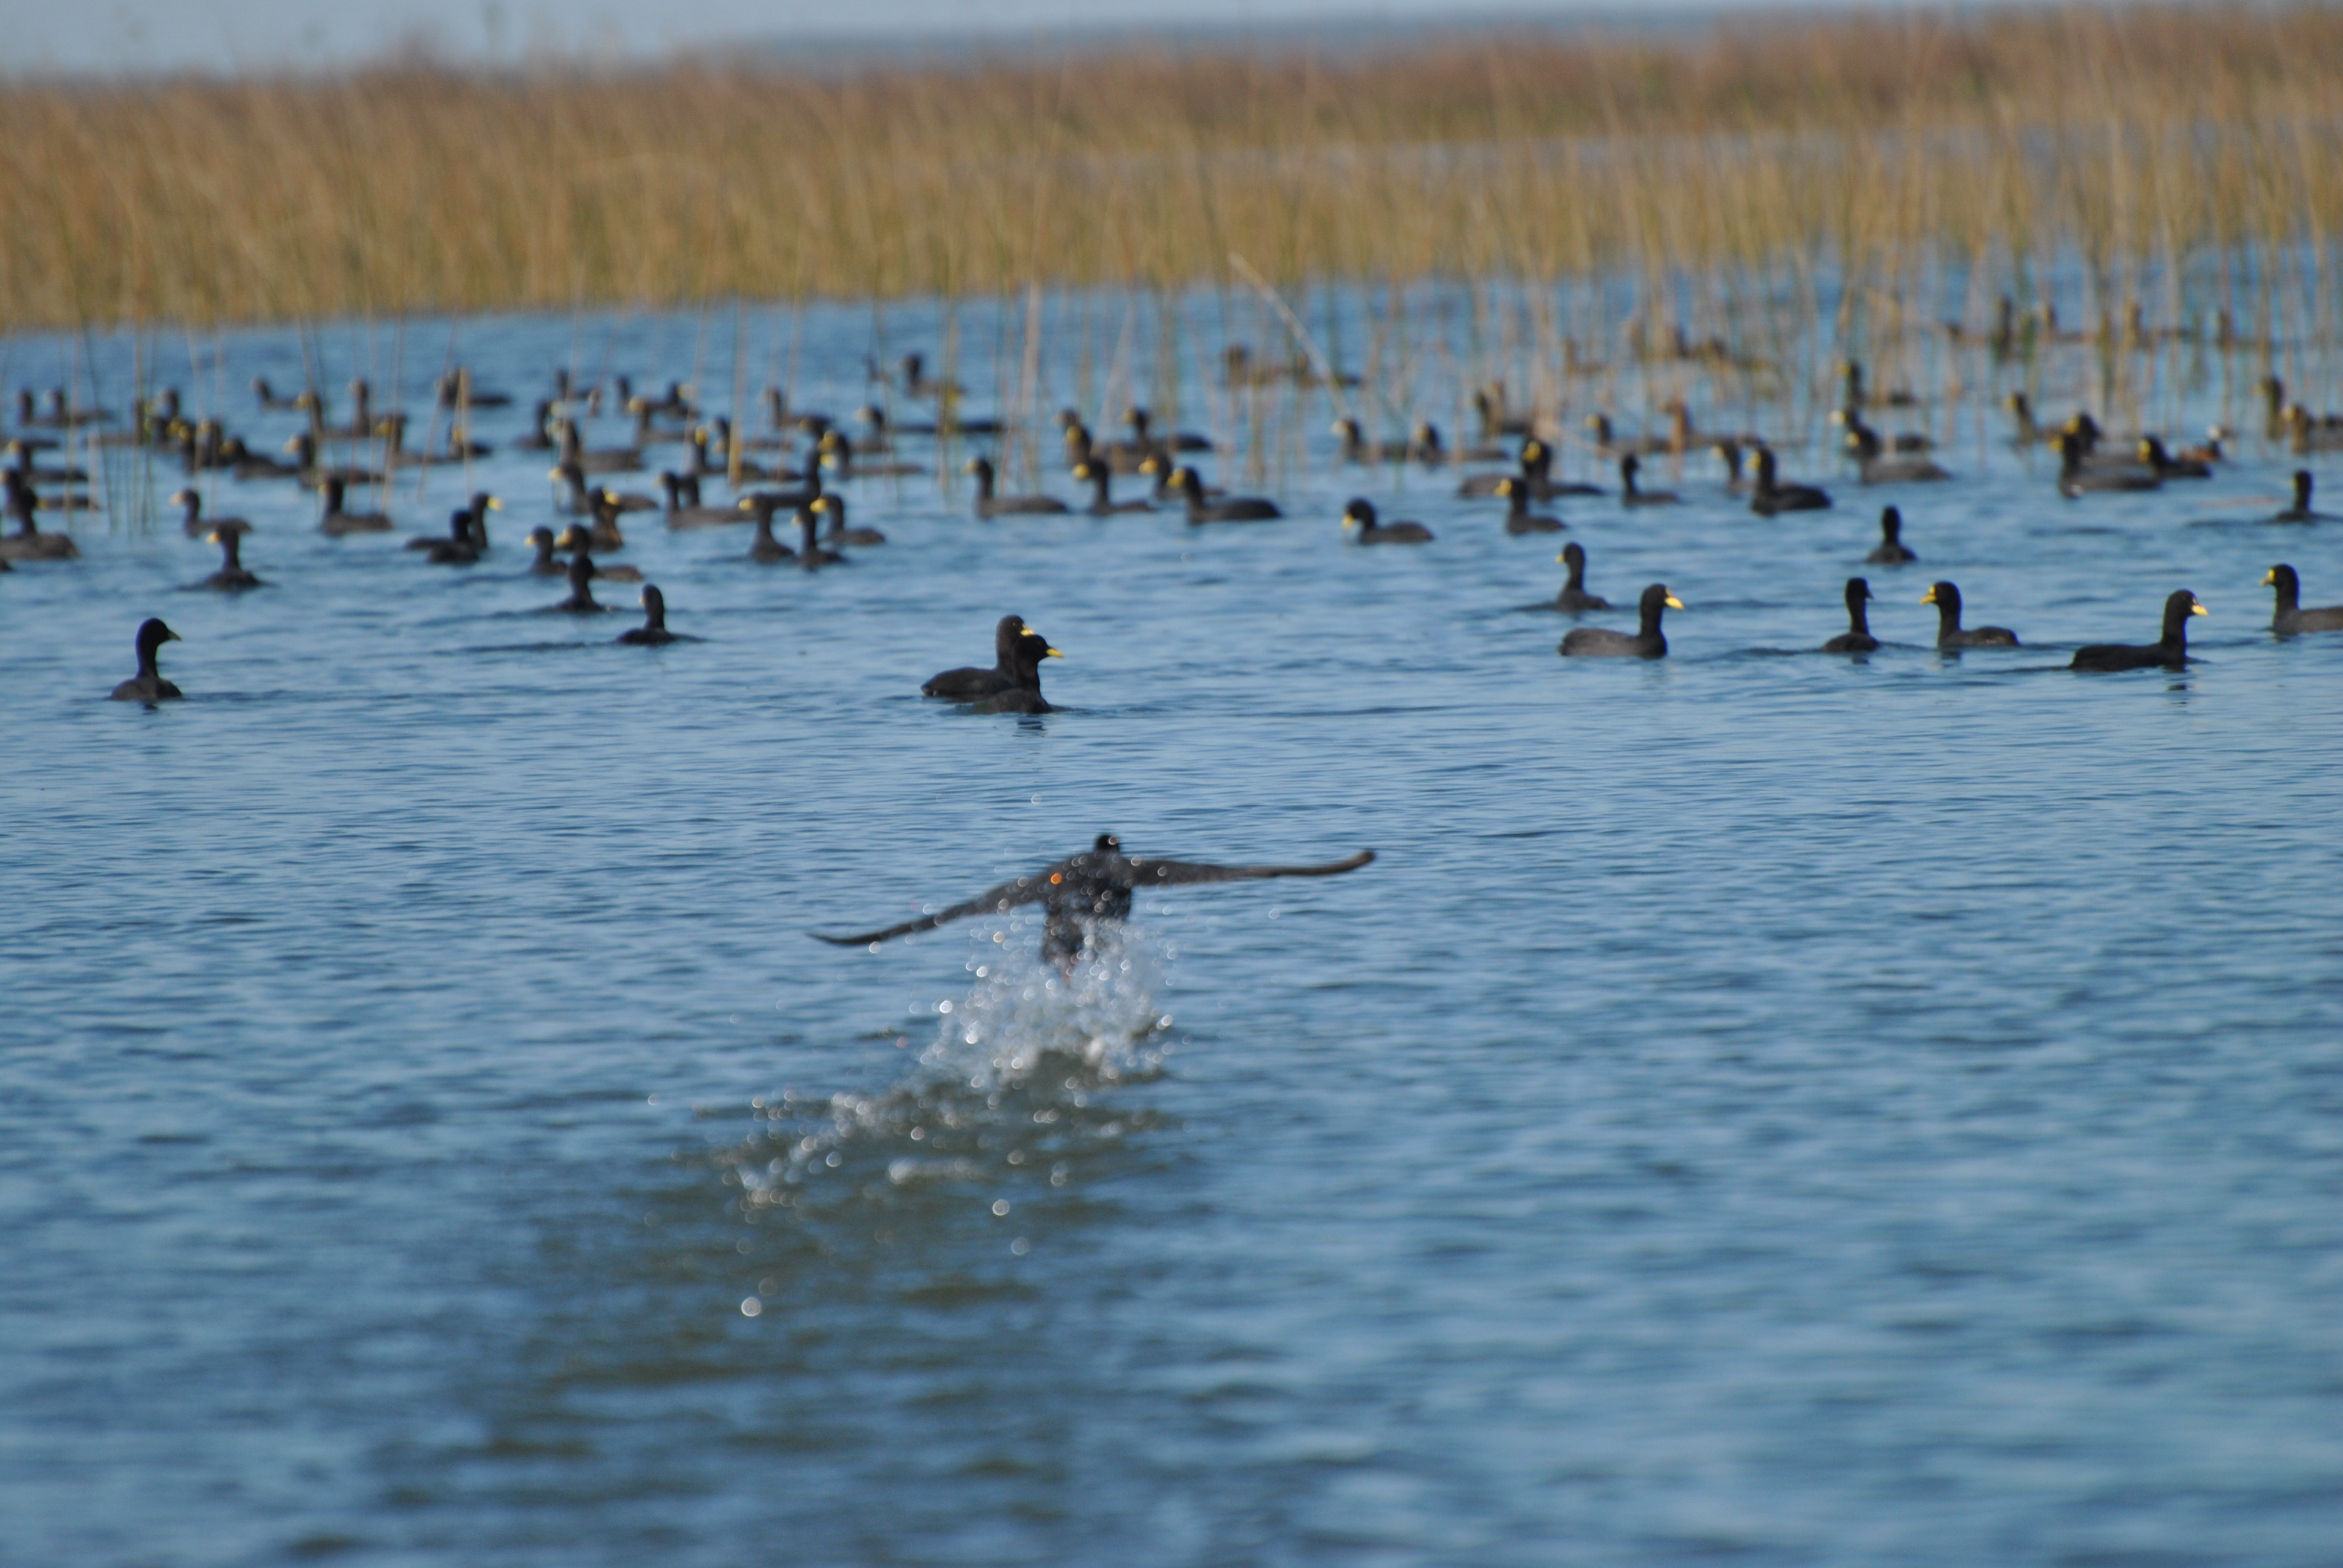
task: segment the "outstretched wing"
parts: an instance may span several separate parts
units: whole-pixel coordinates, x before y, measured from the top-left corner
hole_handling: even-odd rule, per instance
[[[981,913],[1004,912],[1014,907],[1046,900],[1059,884],[1068,861],[999,886],[978,897],[907,922],[872,932],[841,937],[810,931],[816,939],[833,945],[850,946],[871,944],[932,929],[953,920]]]
[[[1137,858],[1131,859],[1134,888],[1292,877],[1316,877],[1340,874],[1362,868],[1376,859],[1373,850],[1364,850],[1342,860],[1309,866],[1225,866]]]

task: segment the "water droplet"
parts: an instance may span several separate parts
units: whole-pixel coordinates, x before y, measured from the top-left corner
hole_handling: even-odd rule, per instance
[[[745,1317],[753,1318],[759,1316],[763,1310],[762,1302],[755,1296],[743,1298],[739,1305],[740,1313]]]
[[[1031,1251],[1031,1244],[1028,1239],[1020,1237],[1012,1241],[1010,1249],[1013,1255],[1023,1257]]]
[[[991,1206],[991,1212],[997,1217],[1006,1217],[1011,1211],[1011,1207],[1008,1200],[996,1200]]]

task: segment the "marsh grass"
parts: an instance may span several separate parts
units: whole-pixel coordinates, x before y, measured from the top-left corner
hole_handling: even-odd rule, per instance
[[[189,336],[228,322],[389,322],[391,370],[439,357],[397,326],[415,315],[621,306],[698,310],[693,378],[747,384],[739,351],[705,364],[709,324],[744,299],[887,301],[918,295],[948,302],[937,360],[1010,418],[1009,467],[1049,467],[1043,332],[1074,331],[1085,407],[1144,397],[1178,408],[1185,299],[1216,290],[1219,341],[1250,340],[1283,365],[1363,338],[1365,356],[1318,392],[1390,431],[1496,381],[1523,407],[1660,406],[1671,396],[1810,434],[1833,392],[1835,354],[1865,358],[1876,385],[1914,388],[1946,438],[1985,437],[1987,379],[2056,387],[2137,426],[2217,375],[2228,408],[2260,364],[2318,402],[2330,387],[2336,289],[2327,255],[2343,212],[2343,11],[2304,7],[2097,9],[1723,24],[1688,40],[1523,35],[1356,55],[1076,53],[1056,60],[820,75],[699,65],[497,76],[412,65],[325,79],[14,85],[0,103],[0,331],[126,327]],[[1248,385],[1204,379],[1204,413],[1252,474],[1292,461],[1324,409],[1294,378]],[[963,342],[950,301],[1006,299],[990,342]],[[1409,316],[1429,280],[1463,286],[1470,306],[1433,322]],[[2007,296],[2023,337],[1987,362],[1978,349]],[[2050,276],[2072,282],[2048,314]]]
[[[198,323],[749,297],[955,296],[1102,285],[1162,289],[1231,279],[1232,252],[1274,282],[1636,274],[1657,297],[1672,276],[1777,266],[1825,255],[1891,302],[1948,256],[2019,279],[2032,259],[2071,246],[2116,312],[2145,263],[2327,236],[2343,217],[2343,12],[2137,9],[1721,25],[1691,43],[1503,37],[1357,59],[1121,53],[1031,64],[819,77],[684,65],[608,75],[493,76],[415,67],[319,80],[12,85],[0,101],[0,328],[159,321]],[[1694,294],[1668,317],[1716,317],[1723,301]],[[2271,283],[2298,294],[2318,286],[2308,274]]]

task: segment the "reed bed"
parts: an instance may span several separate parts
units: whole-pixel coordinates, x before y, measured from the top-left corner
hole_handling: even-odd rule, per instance
[[[0,330],[132,323],[218,323],[744,298],[954,297],[1102,286],[1167,291],[1195,286],[1624,276],[1643,281],[1647,329],[1726,335],[1735,279],[1832,266],[1850,299],[1976,320],[2056,256],[2081,258],[2100,314],[2141,298],[2165,320],[2207,303],[2188,267],[2207,257],[2288,257],[2218,285],[2241,329],[2272,335],[2277,317],[2325,318],[2328,237],[2343,226],[2343,12],[2307,8],[2097,10],[1723,25],[1691,41],[1504,36],[1342,59],[1129,52],[975,67],[810,75],[687,65],[611,74],[479,75],[412,65],[323,79],[18,85],[0,95]]]

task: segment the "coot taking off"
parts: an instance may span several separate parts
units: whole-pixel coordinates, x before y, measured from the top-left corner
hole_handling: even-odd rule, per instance
[[[1664,609],[1684,608],[1662,584],[1647,586],[1640,599],[1640,628],[1634,635],[1596,628],[1577,628],[1567,634],[1559,646],[1560,654],[1569,657],[1634,657],[1654,659],[1665,656],[1668,646],[1661,628]]]
[[[1935,605],[1939,608],[1940,627],[1936,644],[1940,649],[2019,646],[2017,636],[2006,628],[1989,627],[1964,629],[1961,625],[1962,599],[1959,588],[1947,580],[1934,583],[1919,602]]]
[[[1047,911],[1041,952],[1045,959],[1069,964],[1081,954],[1097,926],[1128,920],[1135,891],[1143,889],[1264,879],[1333,876],[1371,864],[1374,852],[1366,849],[1342,860],[1304,866],[1221,865],[1126,857],[1115,835],[1101,835],[1091,849],[990,890],[974,899],[895,926],[851,936],[811,935],[834,945],[872,945],[974,915],[1004,913],[1015,908],[1041,902]]]
[[[2276,605],[2272,628],[2280,637],[2318,631],[2343,630],[2343,607],[2304,609],[2299,606],[2300,584],[2296,569],[2289,565],[2281,564],[2271,568],[2262,582],[2275,588]]]
[[[149,618],[140,625],[136,635],[137,675],[118,684],[110,694],[112,699],[151,703],[183,698],[183,693],[176,685],[159,675],[156,653],[164,642],[181,639],[160,618]]]
[[[2179,668],[2187,664],[2186,634],[2189,617],[2207,613],[2192,591],[2182,589],[2168,595],[2164,610],[2161,638],[2151,645],[2090,645],[2077,650],[2069,668],[2079,670],[2117,671],[2150,668]]]

